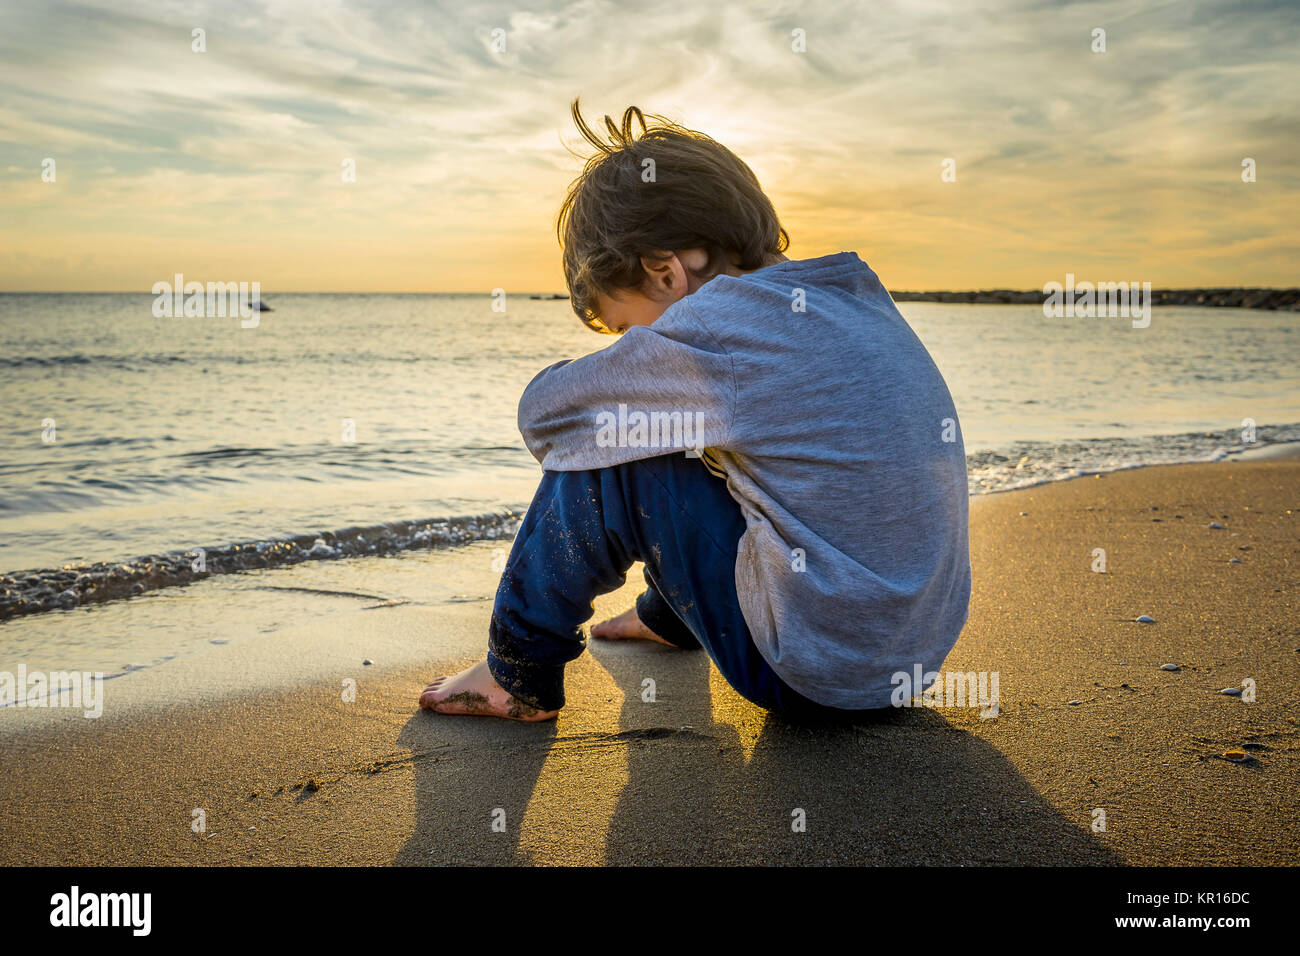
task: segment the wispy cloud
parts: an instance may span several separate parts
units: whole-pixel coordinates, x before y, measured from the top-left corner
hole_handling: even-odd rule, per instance
[[[560,287],[552,217],[578,164],[560,142],[573,139],[566,106],[579,93],[592,112],[618,112],[631,102],[705,130],[745,157],[773,196],[801,256],[857,248],[895,288],[1034,286],[1068,271],[1141,277],[1163,285],[1294,284],[1297,244],[1289,213],[1298,202],[1300,24],[1288,2],[1062,3],[1013,0],[994,5],[914,0],[849,4],[543,1],[526,10],[507,3],[205,1],[147,4],[104,2],[9,5],[0,34],[0,288],[143,289],[178,270],[197,277],[258,279],[266,289],[535,289]],[[1258,183],[1242,184],[1239,164],[1247,155],[1258,162]],[[940,162],[955,159],[957,182],[941,182]],[[1091,51],[1093,28],[1106,29],[1107,52]],[[41,182],[41,162],[57,162],[57,182]],[[190,50],[195,28],[206,30],[206,53]],[[358,181],[345,184],[340,166],[354,159]],[[792,50],[793,30],[805,32],[807,52]],[[495,29],[504,30],[505,51],[492,49]]]

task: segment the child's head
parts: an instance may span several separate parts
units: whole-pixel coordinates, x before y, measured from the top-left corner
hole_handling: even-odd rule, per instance
[[[620,126],[605,116],[606,137],[592,130],[583,119],[576,99],[571,108],[578,131],[597,150],[570,188],[560,212],[557,227],[563,255],[563,265],[574,311],[589,327],[604,332],[618,332],[633,324],[649,324],[672,304],[718,274],[739,274],[777,261],[790,240],[750,168],[727,148],[708,137],[652,115],[652,126],[635,106],[626,109]]]

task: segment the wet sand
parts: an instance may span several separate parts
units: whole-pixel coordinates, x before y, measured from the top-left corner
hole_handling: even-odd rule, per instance
[[[999,672],[1001,713],[993,720],[963,709],[902,709],[850,727],[799,726],[757,710],[726,687],[703,655],[638,643],[598,642],[568,670],[569,706],[554,724],[528,726],[420,713],[414,701],[428,679],[481,656],[493,576],[482,549],[465,549],[481,599],[436,607],[381,607],[344,613],[108,683],[104,717],[90,721],[70,712],[0,710],[0,863],[201,864],[562,864],[801,863],[894,864],[1300,864],[1300,537],[1296,532],[1300,462],[1262,461],[1148,468],[983,497],[971,508],[975,592],[971,618],[944,670]],[[601,616],[629,607],[636,591],[630,586],[597,602]],[[427,648],[427,663],[385,665],[413,646]],[[1218,693],[1254,681],[1255,702]],[[341,700],[346,679],[356,680],[356,702]],[[1105,549],[1106,573],[1093,572],[1097,548]],[[655,702],[642,700],[646,679],[654,680]],[[1247,755],[1245,764],[1222,758],[1233,749]],[[194,810],[204,810],[205,829],[196,833]],[[791,830],[802,810],[806,832]]]

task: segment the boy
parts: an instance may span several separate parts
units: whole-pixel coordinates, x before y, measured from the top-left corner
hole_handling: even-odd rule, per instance
[[[576,100],[571,110],[579,131],[597,151],[568,192],[557,224],[573,309],[589,327],[622,336],[605,350],[543,370],[526,388],[519,406],[519,429],[545,474],[512,549],[493,608],[486,661],[429,685],[419,700],[425,709],[536,721],[554,718],[564,703],[563,667],[585,648],[581,630],[596,596],[620,587],[633,561],[644,561],[647,587],[631,612],[593,629],[593,636],[648,639],[706,651],[733,689],[760,706],[795,717],[818,717],[889,706],[897,672],[936,671],[965,623],[970,590],[965,459],[953,403],[941,375],[873,272],[853,252],[794,262],[783,256],[789,239],[749,167],[711,138],[629,108],[618,126],[605,116],[606,136],[587,127]]]

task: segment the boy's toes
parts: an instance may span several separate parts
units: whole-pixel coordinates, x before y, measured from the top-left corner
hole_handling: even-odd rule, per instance
[[[421,708],[431,710],[436,709],[436,704],[446,696],[445,693],[440,693],[447,678],[445,675],[436,679],[431,683],[426,686],[419,699],[419,704]]]

